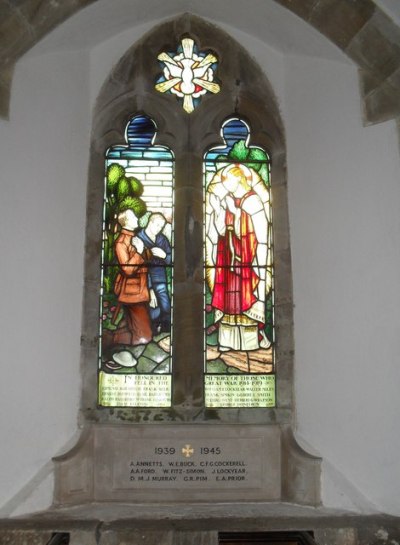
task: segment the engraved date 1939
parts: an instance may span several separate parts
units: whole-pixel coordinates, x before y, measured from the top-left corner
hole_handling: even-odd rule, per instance
[[[174,447],[155,447],[154,452],[158,455],[172,455],[176,453],[176,448]]]

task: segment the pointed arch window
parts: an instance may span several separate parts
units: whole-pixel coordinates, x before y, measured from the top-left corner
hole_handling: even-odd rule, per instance
[[[126,52],[105,82],[95,107],[88,193],[88,219],[82,352],[83,387],[82,408],[86,419],[104,422],[195,421],[290,423],[292,411],[293,332],[292,327],[292,293],[288,233],[284,131],[277,102],[266,78],[242,47],[222,31],[191,15],[163,24]],[[160,54],[176,51],[179,44],[191,36],[196,46],[193,51],[208,62],[218,58],[218,93],[206,92],[190,114],[176,97],[155,88],[160,82]],[[162,263],[171,310],[168,319],[161,319],[160,303],[152,298],[151,257],[137,239],[147,228],[152,214],[163,215],[162,235],[168,240],[173,261]],[[147,292],[147,330],[134,339],[130,302],[120,297],[131,271],[141,269],[141,278]],[[125,247],[142,262],[121,262],[117,245],[122,234],[126,237]],[[227,303],[242,298],[235,310]],[[161,206],[155,201],[163,195],[168,198]],[[102,229],[98,210],[103,210]]]

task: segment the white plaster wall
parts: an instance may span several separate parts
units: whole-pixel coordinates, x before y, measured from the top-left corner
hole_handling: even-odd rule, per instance
[[[21,61],[17,67],[13,84],[10,120],[0,122],[1,198],[0,202],[2,275],[0,328],[1,334],[0,427],[3,437],[0,452],[0,515],[6,515],[16,507],[37,483],[37,473],[44,479],[50,470],[49,461],[75,434],[80,388],[79,351],[83,274],[83,252],[89,135],[87,57],[81,53],[61,52]]]
[[[334,62],[292,56],[286,59],[285,117],[288,150],[289,204],[295,306],[296,392],[298,434],[316,449],[327,462],[324,495],[325,503],[339,503],[343,489],[335,498],[332,479],[353,490],[355,502],[362,509],[373,507],[396,514],[400,513],[398,489],[400,438],[398,431],[400,369],[398,363],[400,319],[400,292],[398,282],[400,266],[400,188],[399,179],[400,165],[395,123],[391,122],[369,127],[362,127],[357,75],[353,68]]]
[[[395,435],[394,419],[400,404],[395,394],[397,370],[395,341],[400,323],[400,293],[396,294],[395,276],[400,266],[400,224],[396,211],[400,202],[400,185],[398,181],[400,167],[395,123],[366,128],[362,126],[357,71],[351,64],[315,58],[287,55],[245,32],[226,24],[221,24],[259,63],[274,88],[284,120],[287,136],[290,209],[295,304],[296,368],[296,390],[299,439],[323,457],[323,502],[327,506],[370,512],[380,510],[398,514],[400,507],[393,471],[400,473],[400,462],[396,454],[400,441]],[[126,49],[140,36],[130,29],[91,49],[91,100],[95,100],[101,83]],[[390,245],[390,279],[382,269],[386,243]],[[395,449],[385,449],[386,461],[382,452],[382,444],[395,441]],[[387,408],[387,419],[382,426],[382,400]],[[151,25],[147,24],[134,30],[145,33]],[[387,328],[382,324],[382,314],[386,316]],[[309,305],[316,307],[311,314]]]
[[[288,151],[289,196],[295,307],[297,432],[300,440],[324,456],[323,495],[324,504],[366,511],[375,508],[400,515],[395,475],[400,473],[397,453],[400,445],[395,418],[399,412],[397,342],[400,320],[400,291],[396,285],[400,266],[399,174],[400,164],[394,122],[366,128],[362,127],[357,75],[353,67],[340,62],[287,54],[238,29],[223,25],[258,61],[275,89],[286,127]],[[2,336],[1,427],[9,438],[0,452],[0,515],[21,511],[24,497],[36,487],[38,499],[25,505],[43,507],[52,495],[48,461],[75,435],[79,393],[79,356],[86,185],[92,106],[104,79],[124,51],[152,25],[148,23],[121,33],[85,51],[62,51],[28,57],[19,63],[14,81],[11,120],[0,122],[0,155],[2,187],[0,241],[9,263],[4,267],[1,326]],[[37,486],[45,478],[47,486]]]

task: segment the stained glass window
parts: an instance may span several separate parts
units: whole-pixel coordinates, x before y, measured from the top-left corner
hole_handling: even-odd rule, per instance
[[[212,52],[199,52],[197,47],[193,39],[187,37],[182,39],[177,51],[172,53],[162,52],[158,57],[163,72],[155,86],[156,90],[162,93],[168,92],[175,95],[183,100],[182,106],[187,113],[191,113],[200,102],[201,97],[208,92],[216,94],[220,91],[220,85],[214,81],[214,75],[217,64],[217,57]]]
[[[274,332],[274,294],[273,239],[269,157],[262,148],[250,145],[250,128],[242,119],[232,118],[223,124],[221,134],[224,139],[224,145],[210,149],[204,157],[205,215],[205,403],[207,407],[275,407]]]
[[[166,147],[154,144],[156,129],[155,123],[148,116],[140,115],[131,119],[126,130],[126,144],[113,146],[106,152],[103,221],[102,274],[100,323],[99,382],[99,405],[110,407],[169,407],[171,403],[171,360],[173,253],[173,196],[174,162],[172,152]]]

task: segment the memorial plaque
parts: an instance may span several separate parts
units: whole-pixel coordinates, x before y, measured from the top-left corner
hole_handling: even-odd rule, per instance
[[[161,426],[154,425],[146,427],[104,426],[97,428],[95,442],[96,459],[94,485],[96,500],[147,501],[182,501],[191,500],[208,501],[211,493],[214,499],[235,501],[252,499],[279,500],[281,491],[280,442],[279,428],[275,426],[203,425],[167,425]]]
[[[99,376],[99,404],[106,407],[129,407],[133,406],[146,407],[169,407],[171,394],[171,375],[135,375],[131,374],[115,375],[108,374],[100,371]]]
[[[206,407],[213,407],[275,407],[276,403],[275,394],[275,375],[214,375],[210,374],[205,376],[205,383]]]

